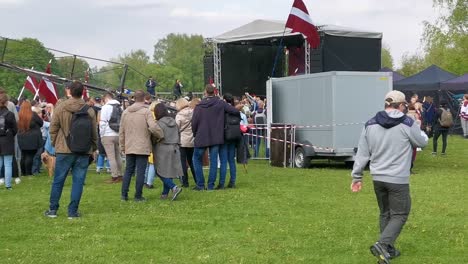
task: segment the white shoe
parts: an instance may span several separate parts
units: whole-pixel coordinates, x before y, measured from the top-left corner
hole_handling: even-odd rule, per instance
[[[3,185],[4,185],[4,178],[0,178],[0,186]]]
[[[21,179],[18,177],[19,178],[15,178],[15,182],[16,184],[20,184],[21,183]]]

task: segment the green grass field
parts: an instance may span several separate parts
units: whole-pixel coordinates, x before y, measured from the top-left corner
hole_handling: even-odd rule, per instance
[[[370,178],[367,172],[362,193],[350,193],[350,170],[339,164],[323,162],[305,170],[269,167],[265,161],[252,161],[248,166],[248,174],[239,166],[237,189],[211,192],[197,192],[186,189],[175,202],[158,200],[162,185],[158,180],[154,189],[144,191],[147,203],[120,202],[120,185],[104,184],[109,175],[98,175],[90,171],[80,208],[82,219],[68,220],[66,216],[71,182],[68,178],[63,194],[58,219],[49,219],[42,215],[47,208],[50,189],[50,179],[44,174],[38,177],[24,178],[21,184],[13,186],[13,191],[0,190],[0,263],[290,263],[377,263],[367,248],[378,239],[378,211]],[[411,189],[413,205],[411,215],[397,244],[403,255],[391,263],[468,263],[467,243],[468,229],[468,196],[467,192],[468,172],[468,140],[450,136],[447,156],[432,157],[430,148],[418,153],[415,171],[411,181]]]

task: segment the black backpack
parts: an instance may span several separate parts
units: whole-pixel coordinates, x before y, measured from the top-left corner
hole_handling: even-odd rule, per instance
[[[113,108],[110,119],[109,120],[109,126],[113,131],[118,132],[119,132],[120,127],[120,123],[122,114],[122,109],[119,104],[111,104],[111,105]]]
[[[226,141],[234,141],[238,140],[242,138],[242,133],[240,129],[240,124],[241,118],[237,115],[226,113],[225,116],[224,137]]]
[[[6,136],[8,131],[8,129],[6,127],[6,115],[7,115],[9,111],[6,111],[0,115],[0,136]]]
[[[69,134],[66,138],[66,143],[72,153],[79,154],[88,154],[91,148],[92,142],[92,135],[93,131],[92,120],[88,113],[89,106],[85,105],[77,112],[73,113],[71,121]]]

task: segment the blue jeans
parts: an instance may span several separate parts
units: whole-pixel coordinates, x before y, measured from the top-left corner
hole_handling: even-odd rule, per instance
[[[220,161],[221,161],[220,172],[220,177],[219,184],[220,186],[224,186],[226,177],[228,163],[229,163],[230,175],[230,184],[235,184],[236,178],[236,163],[235,159],[236,149],[236,143],[226,143],[222,145],[221,145],[219,153]]]
[[[11,187],[11,183],[13,172],[12,165],[13,159],[13,155],[1,155],[0,158],[0,172],[4,165],[5,167],[4,173],[5,177],[5,186],[6,188],[10,188]]]
[[[131,181],[131,178],[134,174],[136,169],[135,199],[142,198],[143,187],[144,183],[146,168],[148,163],[148,155],[126,154],[126,169],[123,178],[121,193],[123,197],[128,197],[129,186]]]
[[[43,153],[44,149],[44,147],[40,147],[42,148],[39,148],[34,156],[32,166],[32,171],[33,175],[39,174],[41,172],[40,170],[42,165],[41,154]]]
[[[83,187],[89,164],[89,155],[63,154],[56,154],[56,163],[53,183],[52,184],[50,198],[50,210],[59,210],[59,203],[62,193],[64,184],[69,171],[72,173],[72,185],[70,203],[68,207],[68,215],[77,213],[83,190]]]
[[[217,168],[219,149],[220,145],[214,145],[214,146],[198,148],[196,147],[194,150],[193,163],[197,180],[197,187],[204,188],[205,184],[205,180],[203,170],[203,166],[202,162],[204,153],[207,147],[209,149],[210,167],[209,172],[208,185],[208,189],[210,190],[214,189],[217,173]]]
[[[110,160],[106,159],[106,155],[100,154],[99,154],[97,158],[96,167],[96,169],[100,169],[104,168],[104,163],[106,160],[106,169],[109,169],[110,167],[109,161]]]
[[[153,185],[155,176],[155,169],[154,164],[148,163],[148,165],[146,171],[145,180],[146,184],[151,185]]]
[[[162,195],[167,195],[171,189],[173,189],[176,185],[173,181],[173,179],[171,178],[165,178],[158,175],[163,184],[163,188]]]
[[[254,157],[258,157],[259,155],[260,146],[262,145],[262,140],[265,145],[265,152],[266,158],[269,158],[269,149],[267,146],[267,139],[259,136],[266,136],[266,132],[260,131],[261,130],[256,130],[255,135],[253,139],[254,151]]]

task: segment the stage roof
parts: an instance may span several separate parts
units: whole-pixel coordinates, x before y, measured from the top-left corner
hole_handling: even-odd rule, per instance
[[[281,37],[285,28],[285,22],[274,20],[261,20],[259,19],[237,28],[222,34],[213,38],[213,41],[217,43],[226,43],[243,41],[260,39]],[[381,39],[383,35],[382,33],[368,31],[332,25],[322,25],[318,27],[320,31],[328,35],[345,37],[366,38],[372,38]],[[285,36],[299,35],[301,33],[291,33],[291,29],[286,29]]]

